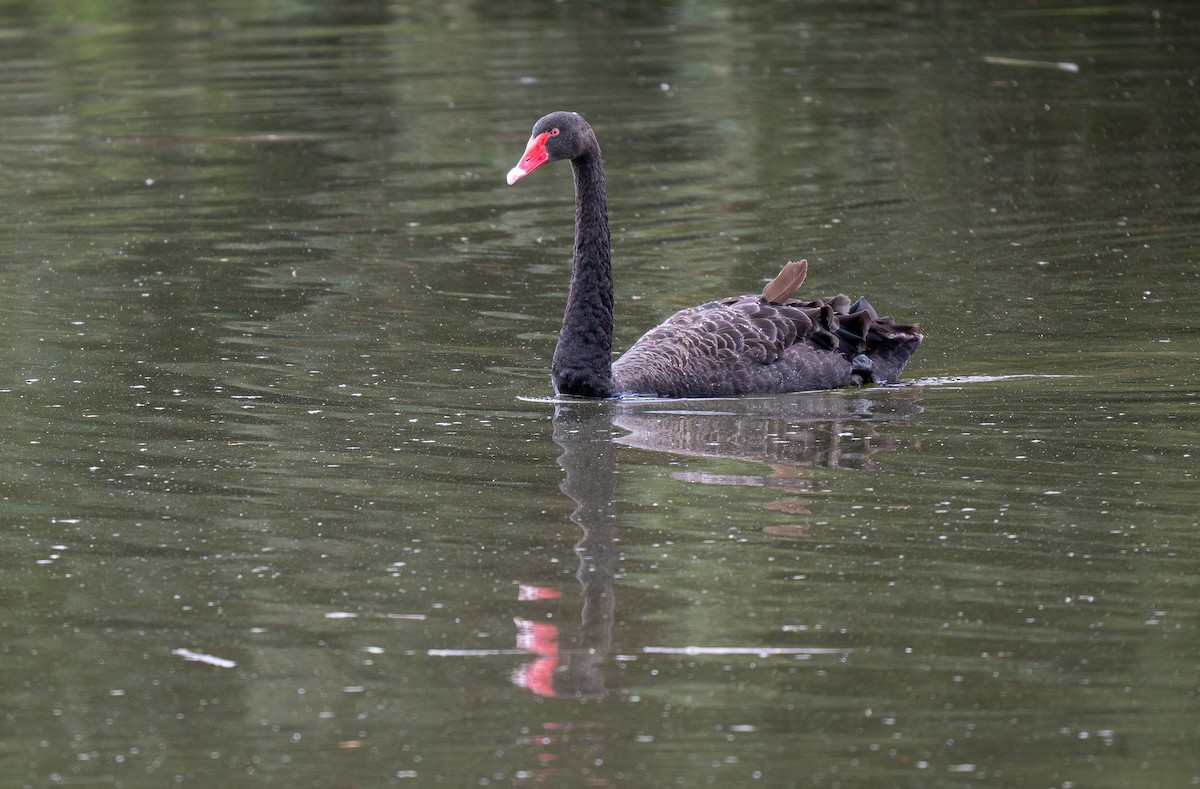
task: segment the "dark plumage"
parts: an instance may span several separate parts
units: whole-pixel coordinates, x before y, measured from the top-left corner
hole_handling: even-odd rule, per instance
[[[556,112],[539,119],[520,162],[507,174],[510,185],[547,161],[571,160],[576,192],[576,227],[571,280],[564,318],[552,363],[552,377],[557,394],[590,397],[607,397],[629,394],[668,397],[708,397],[805,391],[895,381],[922,339],[915,325],[899,324],[879,315],[863,297],[853,302],[841,294],[825,300],[801,301],[790,298],[804,280],[806,261],[790,262],[761,294],[737,296],[682,310],[645,334],[615,362],[611,360],[613,309],[610,241],[601,155],[593,130],[578,113]]]

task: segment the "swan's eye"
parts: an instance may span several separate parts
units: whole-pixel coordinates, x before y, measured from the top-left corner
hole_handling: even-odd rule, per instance
[[[549,132],[551,136],[557,136],[560,134],[560,130],[558,128],[554,128]]]

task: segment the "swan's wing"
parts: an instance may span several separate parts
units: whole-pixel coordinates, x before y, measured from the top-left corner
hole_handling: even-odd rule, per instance
[[[913,326],[897,326],[888,318],[880,318],[864,298],[852,303],[843,294],[828,300],[774,304],[759,294],[731,298],[681,310],[641,337],[612,367],[618,391],[677,396],[727,396],[759,392],[775,392],[842,387],[856,382],[893,380],[921,340]]]

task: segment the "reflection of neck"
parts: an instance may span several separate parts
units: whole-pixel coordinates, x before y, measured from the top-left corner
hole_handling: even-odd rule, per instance
[[[564,317],[552,363],[552,374],[556,391],[560,394],[594,397],[612,396],[611,352],[613,327],[613,293],[611,267],[611,250],[602,162],[598,146],[572,160],[576,198],[575,238],[570,286]]]
[[[576,545],[575,550],[581,561],[576,575],[583,591],[583,605],[581,617],[580,647],[595,655],[599,662],[605,659],[611,647],[615,601],[613,585],[615,566],[615,526],[611,523],[604,526],[585,529],[584,535]]]
[[[593,696],[604,694],[604,679],[599,670],[611,648],[615,603],[613,584],[616,560],[615,477],[611,423],[608,409],[599,403],[557,408],[554,421],[554,439],[563,450],[558,461],[565,474],[561,488],[577,505],[570,519],[584,531],[575,546],[579,567],[576,576],[581,585],[583,602],[579,638],[570,651],[570,658],[555,683],[566,693]]]

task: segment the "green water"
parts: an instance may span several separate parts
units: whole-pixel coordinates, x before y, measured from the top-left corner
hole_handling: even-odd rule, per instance
[[[1200,20],[1189,2],[1102,6],[968,3],[444,3],[0,3],[0,405],[0,567],[0,786],[887,786],[1138,787],[1200,784],[1200,404],[1197,233],[1200,229]],[[899,387],[731,401],[554,404],[547,373],[566,289],[572,214],[569,168],[548,166],[511,188],[503,183],[538,116],[556,108],[585,112],[604,146],[615,249],[619,347],[679,307],[757,289],[789,258],[810,260],[806,294],[865,293],[881,311],[921,323],[927,339]]]

